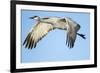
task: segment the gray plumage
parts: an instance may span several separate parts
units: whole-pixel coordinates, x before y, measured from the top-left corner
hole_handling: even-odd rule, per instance
[[[67,44],[69,48],[73,48],[74,46],[74,45],[77,35],[81,36],[84,40],[85,38],[83,34],[81,34],[77,33],[80,28],[80,25],[74,21],[70,18],[68,17],[64,18],[56,17],[51,17],[41,18],[37,16],[33,16],[35,17],[31,17],[29,18],[33,19],[37,21],[37,24],[33,27],[32,28],[30,32],[28,34],[23,44],[23,46],[24,44],[26,48],[31,48],[32,50],[33,46],[35,48],[37,43],[45,36],[47,35],[49,31],[56,29],[58,29],[65,30],[67,33],[66,42],[66,46]]]

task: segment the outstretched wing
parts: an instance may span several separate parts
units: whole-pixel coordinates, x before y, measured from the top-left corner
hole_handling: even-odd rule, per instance
[[[40,23],[37,24],[37,25],[32,28],[32,29],[28,34],[23,44],[23,46],[24,44],[26,48],[30,49],[31,48],[32,50],[33,46],[35,48],[37,43],[45,36],[46,36],[46,35],[49,31],[53,29],[53,26],[51,24],[47,23],[40,22]]]
[[[80,28],[79,25],[71,20],[67,20],[67,36],[66,45],[67,43],[68,47],[73,48],[74,46],[74,45],[76,38],[77,32],[79,29]]]

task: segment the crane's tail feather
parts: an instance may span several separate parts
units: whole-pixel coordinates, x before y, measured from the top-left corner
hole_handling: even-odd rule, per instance
[[[83,34],[76,33],[78,34],[76,35],[78,35],[84,39],[86,39],[85,35]]]

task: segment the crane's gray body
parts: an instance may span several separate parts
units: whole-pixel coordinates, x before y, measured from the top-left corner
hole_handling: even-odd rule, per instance
[[[66,17],[66,18],[60,18],[60,17],[48,17],[48,18],[42,18],[40,19],[40,22],[46,22],[46,23],[49,23],[52,24],[54,26],[54,28],[57,28],[57,29],[67,30],[68,29],[68,26],[69,28],[71,27],[71,28],[74,28],[76,32],[80,29],[80,25],[71,19],[72,18]],[[69,25],[69,24],[71,24]],[[69,26],[71,26],[69,27]]]
[[[58,29],[65,30],[67,33],[66,45],[68,45],[68,47],[73,48],[75,41],[77,36],[75,35],[78,35],[82,37],[84,40],[85,38],[83,34],[81,34],[77,33],[80,28],[80,25],[71,19],[72,18],[67,17],[63,18],[59,17],[51,17],[41,18],[38,16],[33,16],[35,17],[31,17],[29,18],[34,19],[38,22],[37,23],[34,27],[33,26],[30,32],[28,34],[23,44],[23,45],[26,44],[26,48],[27,47],[32,49],[33,45],[35,49],[37,43],[45,36],[46,36],[48,32],[54,29]]]

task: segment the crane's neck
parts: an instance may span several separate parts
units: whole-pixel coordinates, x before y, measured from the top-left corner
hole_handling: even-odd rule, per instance
[[[39,21],[40,21],[40,17],[37,17],[36,20]]]

